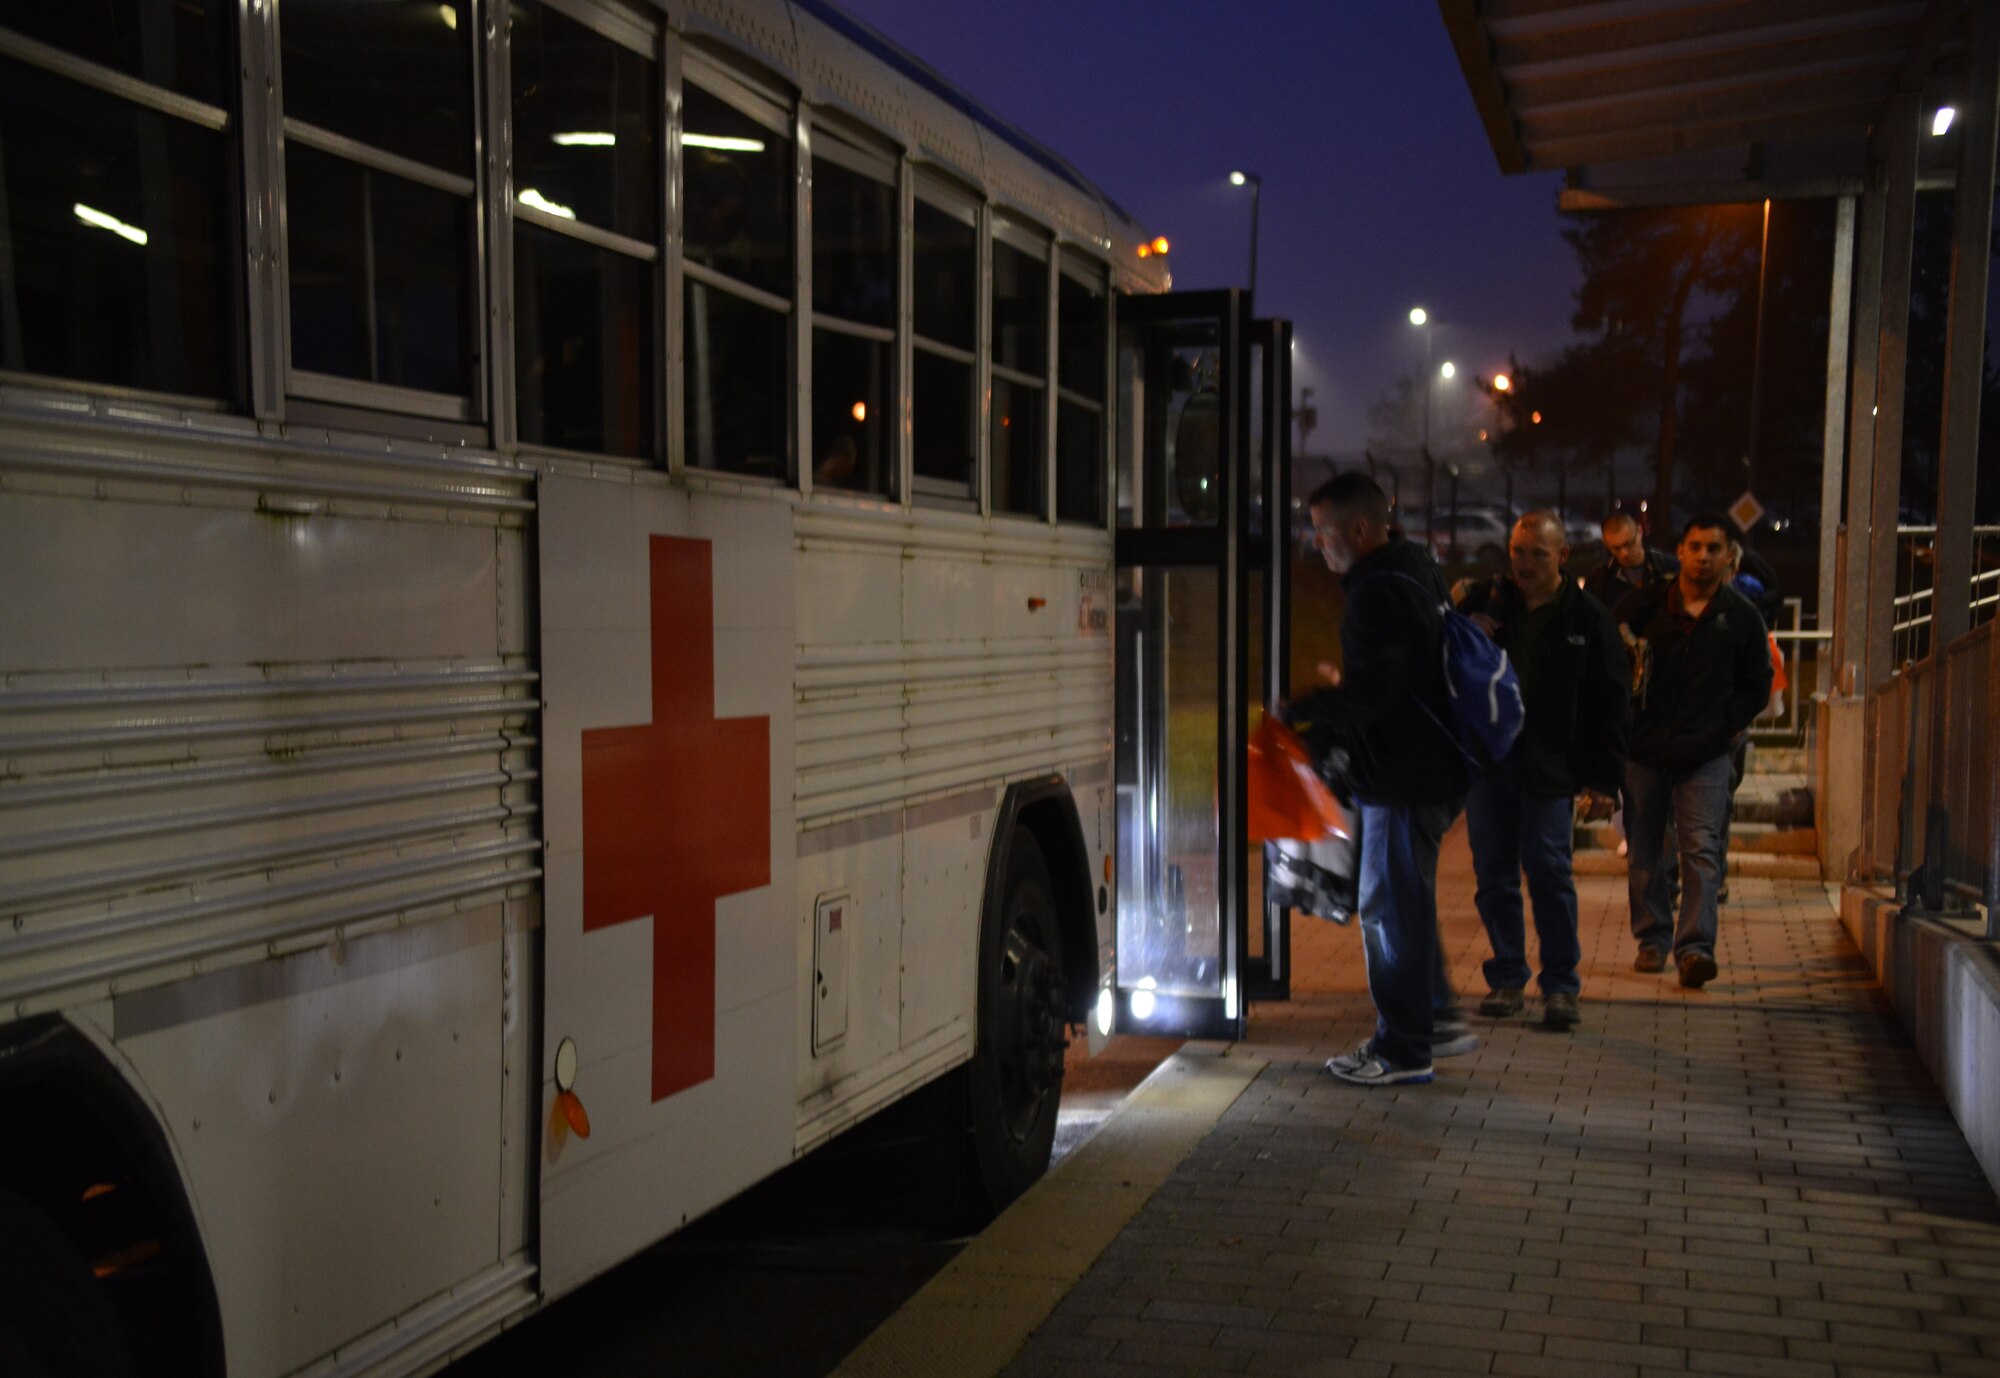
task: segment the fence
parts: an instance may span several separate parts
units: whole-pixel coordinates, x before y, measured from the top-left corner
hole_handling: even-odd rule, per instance
[[[1787,598],[1779,623],[1772,629],[1789,684],[1780,714],[1759,719],[1752,725],[1750,736],[1757,745],[1771,747],[1804,746],[1813,722],[1812,706],[1819,657],[1825,643],[1831,639],[1831,632],[1805,628],[1801,599]]]
[[[1897,527],[1897,593],[1894,601],[1893,656],[1898,666],[1913,664],[1929,656],[1935,573],[1935,525],[1910,525]],[[1977,626],[1991,620],[2000,609],[2000,526],[1975,525],[1970,625]]]
[[[1861,871],[1870,876],[1900,878],[1932,859],[1931,772],[1942,771],[1940,834],[1935,848],[1941,892],[1988,906],[1988,936],[2000,937],[2000,773],[1994,759],[2000,720],[2000,632],[1990,619],[1947,646],[1941,658],[1933,656],[1906,667],[1867,695],[1864,776],[1868,797],[1862,823]],[[1931,747],[1936,707],[1935,680],[1943,675],[1944,741],[1935,761]]]

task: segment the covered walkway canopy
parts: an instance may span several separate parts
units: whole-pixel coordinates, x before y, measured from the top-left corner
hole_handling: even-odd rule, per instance
[[[1975,499],[1993,214],[2000,4],[1962,0],[1443,0],[1439,5],[1497,161],[1504,173],[1563,172],[1566,210],[1830,196],[1838,202],[1826,386],[1818,624],[1817,799],[1822,868],[1830,880],[1892,877],[1926,913],[1962,913],[1983,900],[1990,937],[2000,937],[2000,833],[1993,727],[2000,714],[2000,643],[1991,626],[2000,572],[1975,570]],[[1904,513],[1900,501],[1914,204],[1919,187],[1953,190],[1953,240],[1938,492],[1926,587],[1898,587],[1898,531],[1933,515]],[[1943,106],[1956,112],[1947,132],[1934,135]]]

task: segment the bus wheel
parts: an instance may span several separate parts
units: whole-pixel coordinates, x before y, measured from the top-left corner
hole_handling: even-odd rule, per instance
[[[1053,1148],[1066,1048],[1060,932],[1048,869],[1039,845],[1030,831],[1017,827],[1012,834],[1002,910],[982,925],[978,998],[978,1046],[971,1069],[971,1116],[978,1182],[986,1205],[995,1215],[1045,1172]]]
[[[119,1320],[102,1289],[73,1245],[42,1213],[14,1194],[0,1190],[0,1371],[30,1378],[127,1378],[133,1368]]]

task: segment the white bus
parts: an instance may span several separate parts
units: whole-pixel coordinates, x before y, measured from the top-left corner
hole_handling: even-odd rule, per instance
[[[105,6],[11,5],[0,18],[0,1371],[9,1374],[398,1374],[430,1368],[669,1233],[898,1097],[948,1074],[965,1079],[972,1180],[998,1207],[1046,1166],[1068,1026],[1108,1003],[1113,971],[1113,299],[1167,286],[1141,228],[1074,171],[823,0],[109,0]]]

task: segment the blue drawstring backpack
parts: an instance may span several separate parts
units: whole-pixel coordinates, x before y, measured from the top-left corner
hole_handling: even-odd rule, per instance
[[[1505,651],[1475,623],[1446,601],[1438,605],[1443,624],[1442,647],[1443,670],[1456,730],[1438,718],[1420,698],[1418,702],[1459,749],[1475,771],[1488,769],[1505,759],[1521,731],[1525,717],[1519,678]],[[1428,598],[1430,591],[1419,581],[1398,571],[1387,571],[1420,589]]]

